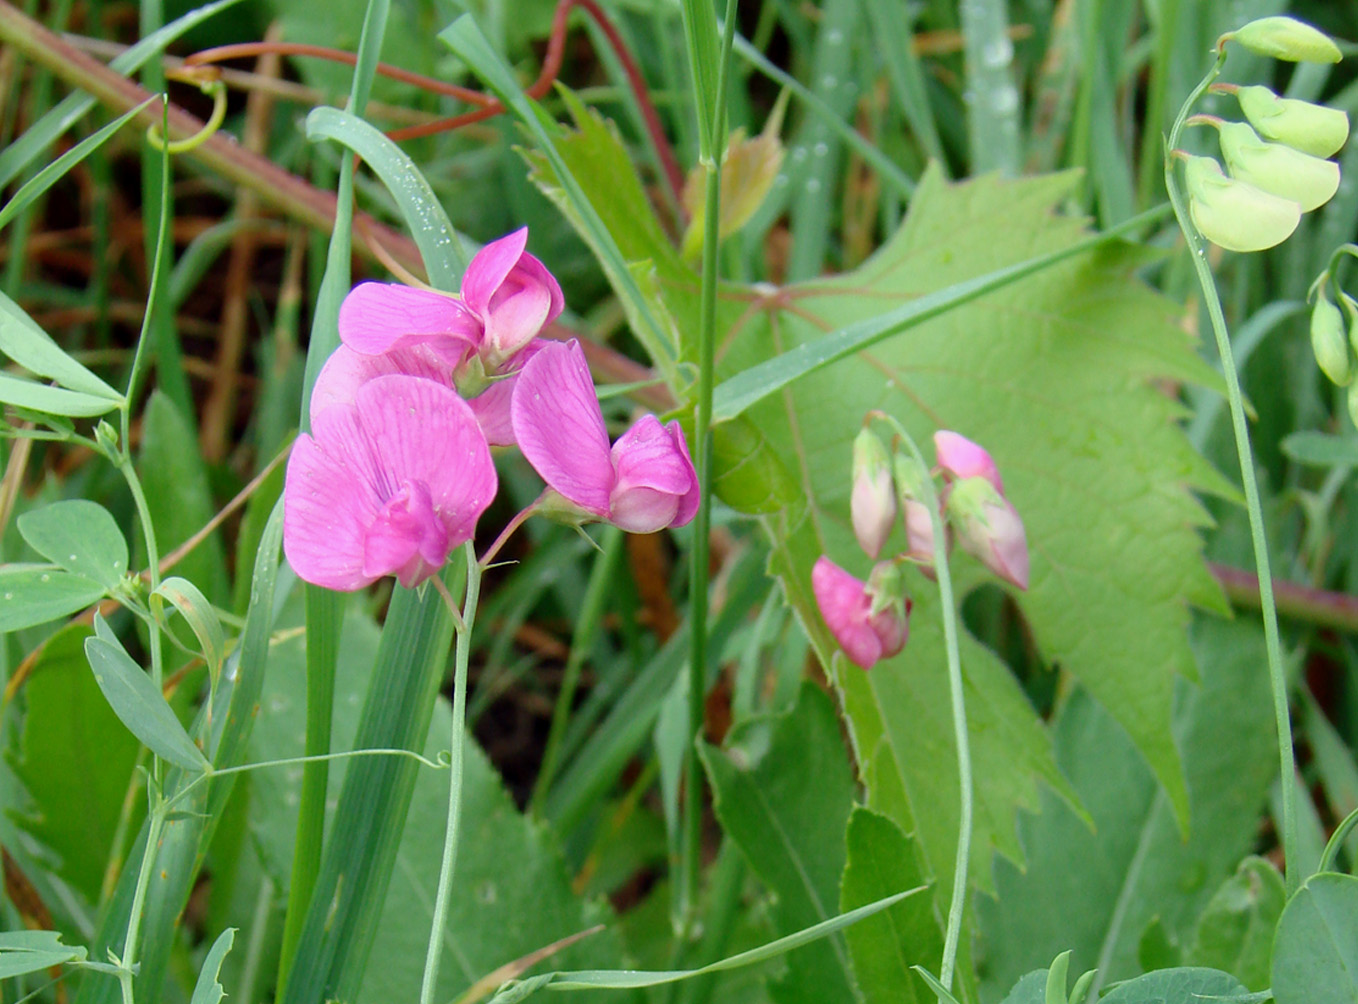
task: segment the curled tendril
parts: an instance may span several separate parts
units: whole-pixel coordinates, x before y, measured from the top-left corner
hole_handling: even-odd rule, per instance
[[[434,759],[435,766],[442,768],[446,768],[451,766],[451,752],[447,750],[440,750]]]
[[[174,75],[195,84],[201,91],[212,98],[214,103],[212,113],[202,129],[193,135],[182,139],[167,141],[164,137],[159,123],[152,124],[147,131],[147,141],[154,149],[173,155],[192,151],[216,133],[224,120],[227,104],[227,94],[225,85],[220,79],[220,72],[202,72],[217,68],[189,67]],[[163,99],[168,102],[168,95]]]

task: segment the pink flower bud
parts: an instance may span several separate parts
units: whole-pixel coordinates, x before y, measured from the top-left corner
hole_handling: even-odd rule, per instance
[[[1003,485],[997,468],[989,453],[977,444],[958,433],[946,430],[939,430],[933,435],[938,465],[949,480],[960,480],[973,477],[982,477],[991,483],[997,492],[1003,493]]]
[[[850,659],[866,671],[878,661],[899,653],[907,641],[909,604],[902,596],[899,571],[889,563],[880,563],[874,568],[870,584],[865,584],[822,555],[813,567],[812,585],[818,606],[829,629]]]
[[[450,550],[472,538],[477,520],[496,494],[497,478],[487,443],[469,406],[452,390],[434,381],[406,375],[381,375],[357,387],[352,402],[335,402],[313,415],[312,434],[298,437],[289,459],[284,492],[284,550],[290,564],[303,580],[334,590],[354,590],[392,574],[410,589],[441,568]]]
[[[919,563],[923,572],[931,577],[935,553],[932,522],[928,506],[922,500],[924,496],[923,483],[930,475],[912,458],[898,453],[895,458],[895,483],[900,503],[908,544],[904,557]]]
[[[873,559],[877,558],[891,532],[896,514],[896,505],[889,460],[885,447],[874,433],[865,428],[856,437],[853,449],[853,482],[851,496],[851,515],[853,527],[860,546]]]
[[[998,576],[1021,589],[1027,589],[1029,577],[1029,558],[1024,527],[1015,509],[987,478],[978,476],[964,479],[951,486],[945,505],[946,514],[955,531],[959,547],[979,560]]]
[[[511,413],[514,436],[527,459],[564,503],[553,499],[549,513],[575,521],[605,520],[635,534],[688,524],[696,513],[699,501],[699,483],[678,422],[664,426],[653,416],[644,416],[611,447],[589,371],[580,346],[573,339],[570,343],[544,342],[522,369],[514,386]]]

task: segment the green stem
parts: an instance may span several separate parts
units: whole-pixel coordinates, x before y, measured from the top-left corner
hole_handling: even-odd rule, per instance
[[[1282,805],[1282,839],[1287,893],[1292,895],[1300,881],[1290,853],[1298,844],[1295,786],[1295,768],[1287,686],[1282,659],[1278,624],[1262,510],[1241,390],[1223,310],[1207,257],[1207,243],[1192,221],[1175,175],[1173,152],[1191,106],[1206,90],[1219,73],[1225,58],[1224,49],[1207,75],[1184,103],[1169,135],[1165,167],[1166,185],[1174,211],[1185,237],[1209,313],[1227,387],[1227,395],[1249,522],[1258,582],[1278,742]]]
[[[152,809],[148,826],[147,836],[129,915],[129,922],[123,945],[122,956],[119,962],[119,980],[124,1004],[134,1004],[134,976],[142,915],[156,856],[156,850],[160,842],[166,820],[167,805],[156,792],[156,803]]]
[[[940,983],[950,991],[955,970],[967,893],[974,806],[973,778],[960,656],[955,600],[947,557],[947,545],[939,501],[929,474],[929,468],[912,437],[894,417],[880,413],[875,413],[893,426],[909,450],[924,476],[921,480],[923,501],[930,514],[934,553],[934,568],[939,589],[959,778],[960,799],[959,830],[951,896],[940,973]]]
[[[460,628],[456,638],[452,723],[449,758],[450,787],[444,846],[419,1004],[432,1004],[437,983],[453,875],[455,870],[460,822],[467,678],[471,638],[481,582],[481,571],[472,542],[468,541],[464,546],[467,569],[467,581]],[[456,606],[441,579],[435,576],[433,582],[456,617]]]

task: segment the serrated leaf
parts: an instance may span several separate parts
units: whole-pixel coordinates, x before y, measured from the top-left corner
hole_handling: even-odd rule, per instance
[[[17,521],[19,530],[25,541],[39,553],[67,571],[100,583],[109,591],[117,587],[128,570],[128,548],[122,533],[112,515],[97,503],[82,498],[57,502],[22,514]]]
[[[99,636],[85,639],[84,648],[98,685],[114,712],[132,734],[160,757],[189,771],[201,772],[210,769],[207,760],[190,738],[161,693],[147,675],[116,642]],[[96,624],[103,620],[96,615]]]
[[[113,713],[89,671],[82,644],[91,633],[88,627],[73,624],[49,638],[23,687],[25,710],[14,768],[33,803],[16,821],[61,860],[56,872],[92,903],[98,903],[105,870],[139,746]]]
[[[1044,794],[1041,813],[1020,820],[1027,867],[1022,871],[1005,861],[995,862],[997,899],[977,898],[978,958],[993,997],[1019,976],[1071,948],[1073,970],[1098,968],[1100,983],[1136,976],[1141,970],[1137,954],[1142,933],[1157,915],[1170,938],[1184,945],[1207,899],[1250,849],[1255,836],[1240,820],[1257,818],[1277,769],[1262,636],[1258,625],[1202,617],[1194,629],[1202,683],[1180,682],[1175,732],[1186,768],[1191,807],[1189,840],[1182,839],[1164,794],[1113,719],[1082,692],[1075,692],[1063,707],[1055,725],[1058,761],[1073,782],[1092,823],[1081,820],[1057,798]]]
[[[222,963],[233,945],[236,928],[226,928],[216,939],[204,960],[189,1004],[218,1004],[226,996],[224,988],[218,981]]]
[[[106,590],[101,584],[77,575],[45,567],[11,566],[0,569],[0,633],[15,631],[49,622],[84,609],[104,596]]]
[[[1358,998],[1358,878],[1337,873],[1322,873],[1310,876],[1288,903],[1279,922],[1273,948],[1271,989],[1277,1004],[1345,1004]]]
[[[809,683],[803,686],[796,707],[786,714],[742,726],[722,749],[704,745],[700,749],[714,797],[714,809],[727,835],[736,842],[759,878],[777,895],[773,911],[776,932],[788,934],[834,917],[839,898],[838,886],[845,859],[845,827],[852,804],[853,781],[834,708],[826,695]],[[778,1002],[854,1001],[856,997],[846,945],[841,937],[832,937],[788,955],[788,976],[770,986],[771,997]]]

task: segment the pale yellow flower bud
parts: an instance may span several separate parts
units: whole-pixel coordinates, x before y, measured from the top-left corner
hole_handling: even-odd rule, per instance
[[[1189,208],[1193,223],[1207,239],[1225,249],[1242,252],[1263,250],[1281,243],[1295,231],[1301,216],[1301,205],[1297,202],[1267,193],[1246,182],[1225,176],[1213,158],[1189,156],[1185,162],[1185,183],[1189,196]]]
[[[1340,173],[1337,163],[1309,155],[1284,144],[1264,142],[1248,124],[1227,122],[1219,126],[1220,144],[1225,162],[1232,176],[1271,194],[1298,202],[1305,213],[1314,210],[1331,199],[1339,187]]]
[[[1349,126],[1347,114],[1340,110],[1300,100],[1281,97],[1262,85],[1241,86],[1235,91],[1242,111],[1257,132],[1266,139],[1286,144],[1304,153],[1323,158],[1332,156],[1342,147],[1348,136]]]
[[[1221,41],[1234,40],[1249,50],[1261,55],[1293,62],[1300,61],[1324,63],[1338,63],[1343,57],[1336,44],[1326,35],[1308,24],[1287,16],[1270,16],[1254,20],[1234,32],[1223,35]]]

